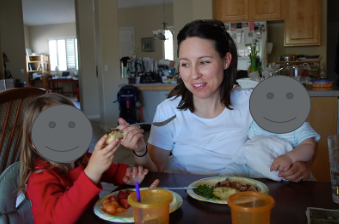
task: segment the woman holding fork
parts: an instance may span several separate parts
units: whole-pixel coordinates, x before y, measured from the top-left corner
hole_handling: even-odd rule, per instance
[[[180,80],[176,90],[171,92],[168,99],[158,105],[155,116],[153,121],[163,121],[176,114],[176,118],[166,125],[160,127],[152,126],[147,148],[143,138],[143,130],[136,126],[129,127],[126,121],[119,117],[119,128],[127,134],[121,142],[126,147],[134,150],[135,158],[135,164],[143,166],[151,171],[217,175],[232,162],[232,155],[247,141],[247,132],[253,120],[249,108],[249,101],[252,90],[238,89],[233,88],[237,73],[237,50],[234,42],[221,21],[215,20],[196,20],[185,25],[177,36]],[[305,163],[295,163],[291,168],[283,173],[284,179],[295,180],[294,176],[298,176],[309,171]]]

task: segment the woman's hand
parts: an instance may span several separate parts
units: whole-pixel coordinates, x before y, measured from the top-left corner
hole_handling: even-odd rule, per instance
[[[121,139],[121,144],[127,148],[128,148],[135,151],[136,152],[140,152],[137,154],[141,154],[145,151],[146,147],[144,140],[143,135],[144,130],[142,129],[138,125],[129,127],[129,125],[124,119],[120,118],[118,120],[119,124],[120,125],[115,128],[122,130],[126,134],[122,140]]]
[[[290,181],[298,183],[299,182],[303,180],[308,180],[310,177],[310,170],[306,163],[298,161],[299,162],[295,162],[291,167],[291,168],[286,171],[279,173],[278,176]]]
[[[129,185],[133,185],[137,182],[141,183],[143,180],[146,174],[149,172],[148,169],[145,169],[141,166],[137,166],[139,167],[127,168],[126,173],[123,179],[124,183]]]
[[[113,161],[114,156],[120,144],[119,139],[114,139],[116,140],[105,146],[105,142],[107,138],[107,135],[104,135],[97,143],[95,146],[94,150],[84,171],[86,175],[90,178],[93,183],[96,184],[98,183],[102,175],[111,165]]]

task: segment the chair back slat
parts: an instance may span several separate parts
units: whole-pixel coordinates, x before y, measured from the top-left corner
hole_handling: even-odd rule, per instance
[[[1,135],[0,144],[0,174],[9,166],[15,162],[19,160],[21,148],[21,143],[23,128],[23,119],[24,111],[31,100],[34,97],[45,94],[47,90],[33,87],[24,87],[8,90],[0,93],[0,137]]]
[[[6,112],[6,114],[4,118],[4,121],[2,133],[0,141],[0,149],[4,149],[6,148],[5,146],[3,147],[6,137],[6,133],[9,115],[10,114],[10,110],[12,102],[10,102],[6,105],[8,105]],[[5,162],[1,163],[1,159],[0,161],[0,174],[5,168],[3,167],[6,167],[5,164],[6,166]],[[5,157],[6,150],[1,150],[0,153],[0,159],[3,157]]]
[[[10,162],[8,165],[8,162],[12,160],[7,160],[10,154],[10,151],[13,152],[13,157],[15,157],[17,151],[16,144],[12,145],[12,141],[14,136],[15,131],[15,127],[17,127],[17,123],[19,115],[20,112],[23,99],[20,99],[19,102],[18,107],[17,105],[15,117],[12,130],[11,129],[11,134],[9,140],[7,150],[6,149],[5,161],[8,161],[6,167],[11,164]],[[20,141],[19,140],[19,138],[18,138],[16,142]],[[11,149],[13,146],[14,148],[11,151]],[[15,109],[14,107],[13,109]]]

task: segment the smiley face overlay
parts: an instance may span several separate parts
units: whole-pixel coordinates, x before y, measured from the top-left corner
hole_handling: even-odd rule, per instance
[[[41,156],[50,161],[61,163],[65,163],[74,161],[86,153],[92,141],[92,126],[90,122],[83,112],[75,107],[68,105],[55,105],[49,107],[41,112],[35,120],[33,124],[31,137],[32,137],[33,144]]]
[[[301,83],[291,77],[285,76],[274,76],[261,81],[254,89],[250,98],[250,112],[255,122],[263,129],[272,133],[281,134],[291,132],[300,127],[305,121],[309,115],[311,103],[310,102],[310,98],[307,91]]]

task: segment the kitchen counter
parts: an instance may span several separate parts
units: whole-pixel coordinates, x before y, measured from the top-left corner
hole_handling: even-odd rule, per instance
[[[314,88],[311,86],[306,88],[308,92],[309,96],[314,97],[338,97],[339,95],[339,87],[333,86],[330,88]]]
[[[177,84],[158,83],[138,83],[136,84],[119,84],[119,87],[122,87],[126,85],[132,85],[136,87],[141,91],[152,91],[157,90],[155,91],[164,90],[171,91]]]
[[[317,144],[318,146],[316,157],[311,167],[311,171],[315,178],[319,181],[330,181],[330,168],[329,161],[328,148],[327,137],[331,135],[336,135],[338,132],[338,106],[339,88],[335,86],[331,88],[318,88],[308,87],[306,88],[310,97],[311,103],[311,107],[310,112],[306,121],[310,123],[312,127],[321,137]]]

